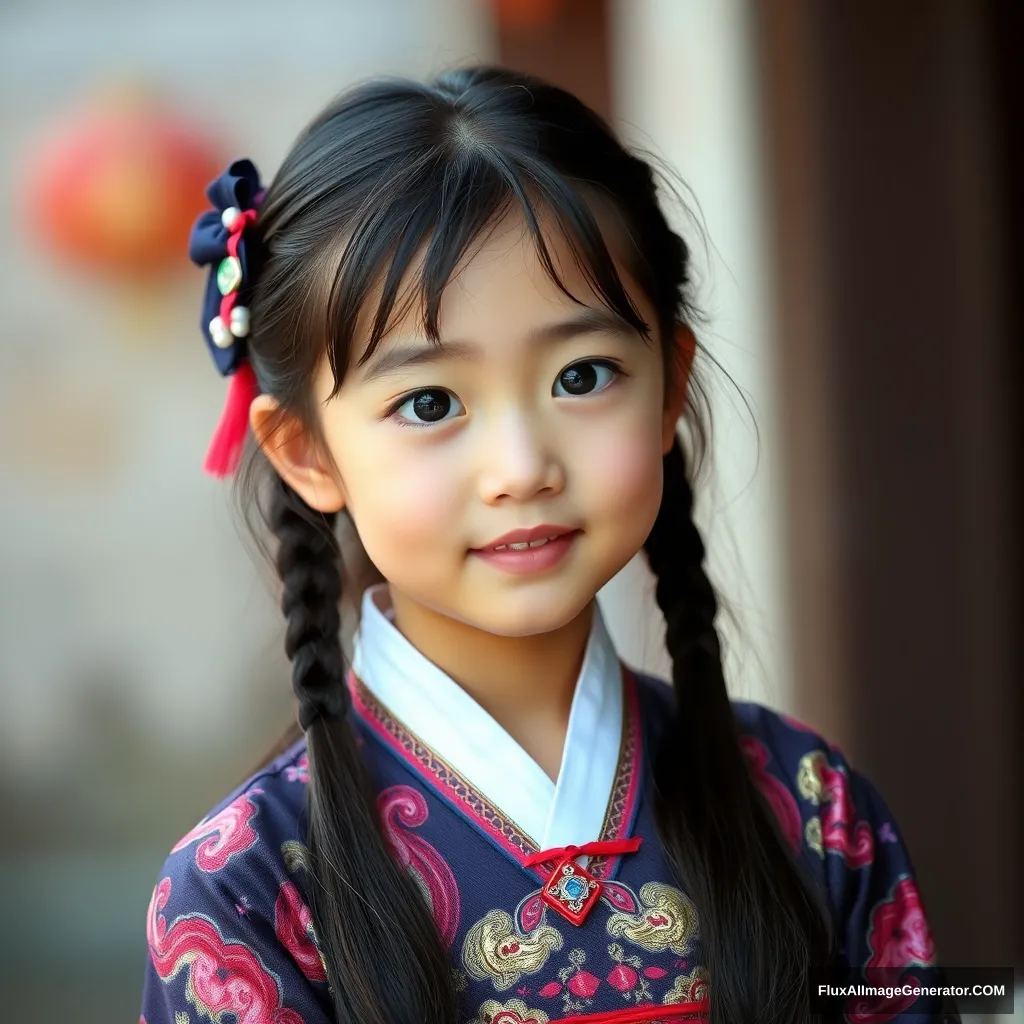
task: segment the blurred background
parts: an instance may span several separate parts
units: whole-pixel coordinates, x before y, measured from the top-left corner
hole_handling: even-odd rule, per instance
[[[713,475],[700,487],[698,517],[709,540],[711,575],[735,617],[723,619],[732,691],[798,716],[826,733],[882,790],[910,847],[944,963],[1024,968],[1020,870],[1024,831],[1024,703],[1021,699],[1021,516],[1022,4],[991,0],[299,0],[215,6],[199,0],[4,1],[0,6],[0,224],[0,866],[0,1018],[23,1022],[136,1020],[145,954],[144,913],[169,847],[253,768],[293,714],[272,577],[240,539],[226,487],[201,474],[201,462],[225,393],[197,329],[203,274],[186,262],[184,246],[206,182],[233,156],[250,155],[269,180],[299,129],[342,87],[377,72],[420,77],[474,59],[535,71],[577,92],[622,134],[681,174],[709,247],[681,208],[667,210],[695,248],[707,326],[700,338],[740,389],[716,379]],[[600,595],[623,658],[650,671],[668,671],[648,575],[632,563]]]

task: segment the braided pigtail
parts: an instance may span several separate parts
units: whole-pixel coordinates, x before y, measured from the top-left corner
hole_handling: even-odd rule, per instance
[[[350,704],[340,638],[341,558],[333,517],[315,512],[275,473],[268,518],[278,541],[276,564],[283,585],[282,608],[287,620],[286,650],[292,664],[293,687],[300,703],[299,720],[306,732],[309,767],[308,843],[308,901],[337,1019],[352,1024],[418,1024],[425,1021],[455,1024],[457,1003],[444,948],[426,903],[409,875],[397,869],[380,830],[373,793],[346,713]]]
[[[806,1021],[807,967],[824,966],[830,958],[832,938],[827,911],[813,888],[806,884],[772,817],[753,784],[740,746],[738,729],[723,674],[721,649],[715,622],[719,604],[703,567],[705,549],[693,517],[693,497],[678,437],[664,461],[664,491],[659,514],[644,547],[657,582],[656,601],[664,614],[677,708],[654,762],[657,819],[664,846],[680,882],[697,907],[709,974],[710,1020],[716,1024]]]

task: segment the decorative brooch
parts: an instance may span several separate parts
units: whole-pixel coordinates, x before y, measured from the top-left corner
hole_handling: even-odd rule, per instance
[[[247,295],[258,271],[258,246],[246,237],[246,230],[256,222],[258,206],[264,193],[257,170],[249,159],[241,159],[232,163],[225,172],[207,187],[207,196],[215,208],[200,215],[193,228],[189,244],[189,258],[198,266],[211,268],[203,301],[200,325],[218,372],[231,378],[227,400],[204,465],[206,472],[219,477],[227,476],[237,468],[248,425],[249,406],[260,390],[247,356],[246,340],[250,330],[249,306],[242,301]]]

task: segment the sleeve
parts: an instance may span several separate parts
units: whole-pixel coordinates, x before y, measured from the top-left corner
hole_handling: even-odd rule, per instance
[[[186,843],[187,837],[166,860],[151,898],[146,921],[148,951],[139,1024],[197,1024],[229,1020],[266,1021],[275,1024],[331,1024],[334,1019],[322,960],[313,940],[310,911],[285,873],[277,873],[251,850],[225,855],[225,840],[215,837],[215,845]]]
[[[850,983],[894,989],[943,986],[945,982],[911,859],[893,815],[875,786],[862,774],[850,766],[840,751],[823,743],[800,759],[796,782],[802,804],[811,812],[803,829],[809,854],[820,859],[838,928],[841,958]],[[960,1021],[954,1003],[947,997],[893,991],[883,995],[851,994],[845,997],[840,1019],[851,1024],[878,1024],[883,1021],[910,1022]]]

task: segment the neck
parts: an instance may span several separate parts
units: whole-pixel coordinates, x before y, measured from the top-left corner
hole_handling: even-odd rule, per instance
[[[448,617],[413,600],[389,585],[395,626],[426,657],[448,675],[505,729],[541,766],[551,778],[557,777],[569,716],[592,624],[593,602],[587,605],[573,620],[550,632],[521,637],[500,636]]]

